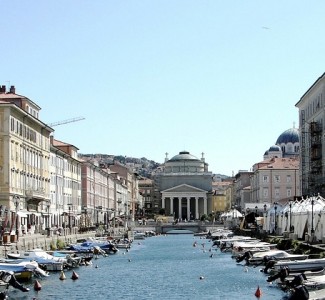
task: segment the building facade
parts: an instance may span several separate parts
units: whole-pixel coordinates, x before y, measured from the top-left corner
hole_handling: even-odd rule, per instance
[[[313,84],[305,93],[296,104],[296,106],[299,110],[299,117],[300,137],[301,141],[300,146],[300,179],[302,190],[302,195],[305,197],[315,195],[319,193],[323,196],[325,193],[325,149],[324,144],[325,102],[325,72]]]
[[[80,213],[82,209],[81,194],[81,162],[78,158],[78,148],[74,146],[55,139],[51,135],[51,157],[50,161],[51,181],[50,201],[48,204],[48,215],[45,213],[46,223],[47,223],[46,227],[56,227],[68,228],[79,227],[80,223]]]
[[[161,201],[161,207],[165,212],[166,215],[170,215],[180,219],[199,219],[202,215],[206,215],[212,211],[212,173],[208,171],[208,165],[205,161],[203,154],[201,160],[186,151],[183,151],[169,159],[166,154],[165,162],[160,172],[156,173],[154,179],[157,184],[157,188]]]
[[[258,208],[262,208],[264,204],[272,204],[276,202],[292,200],[296,197],[300,197],[299,170],[299,159],[294,157],[284,158],[277,158],[273,157],[273,158],[257,163],[253,167],[253,173],[251,177],[251,202],[258,204]]]
[[[40,107],[35,103],[26,97],[16,94],[14,85],[7,93],[5,86],[1,86],[0,92],[0,193],[1,215],[5,229],[16,230],[17,235],[21,234],[23,230],[31,232],[40,232],[44,222],[41,212],[46,212],[47,204],[50,199],[50,173],[49,169],[50,149],[50,135],[53,130],[39,119],[39,115]]]

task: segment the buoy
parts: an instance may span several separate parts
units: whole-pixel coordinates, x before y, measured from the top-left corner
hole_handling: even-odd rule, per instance
[[[40,291],[42,287],[39,281],[37,279],[34,284],[34,290],[36,291]]]
[[[200,276],[199,279],[202,280],[205,278],[202,276]]]
[[[131,259],[128,259],[129,262],[131,262]]]
[[[79,275],[74,271],[73,271],[71,279],[75,280],[79,278]]]
[[[210,257],[211,259],[213,256],[213,254],[211,254]]]
[[[98,265],[96,265],[95,268],[98,268]]]
[[[61,280],[65,280],[66,278],[65,273],[64,275],[64,271],[61,271],[61,273],[59,279]]]
[[[256,289],[255,296],[258,298],[260,298],[262,294],[261,290],[260,289],[258,285],[257,291]]]

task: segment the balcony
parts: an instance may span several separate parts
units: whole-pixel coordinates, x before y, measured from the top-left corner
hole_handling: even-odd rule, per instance
[[[27,198],[38,198],[43,199],[45,196],[45,190],[44,188],[40,188],[36,189],[27,188],[25,191],[25,194]]]

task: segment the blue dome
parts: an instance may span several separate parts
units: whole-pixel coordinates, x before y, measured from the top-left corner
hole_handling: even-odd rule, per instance
[[[282,151],[280,146],[276,145],[274,145],[270,147],[268,151],[277,152]]]
[[[299,143],[299,133],[298,129],[294,128],[292,128],[283,132],[278,138],[276,142],[277,145],[282,144],[293,143]]]
[[[174,156],[175,157],[173,157],[168,161],[180,161],[187,160],[198,161],[200,160],[196,157],[192,155],[189,152],[185,151],[181,151],[183,152],[179,152],[179,154]]]

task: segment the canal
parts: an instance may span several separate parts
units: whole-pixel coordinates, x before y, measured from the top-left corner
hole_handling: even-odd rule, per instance
[[[262,300],[281,299],[286,295],[275,286],[266,282],[266,276],[256,268],[247,268],[236,263],[231,257],[230,253],[222,253],[213,249],[210,251],[212,243],[207,240],[195,237],[191,234],[172,234],[163,236],[150,237],[143,240],[136,240],[128,252],[121,250],[116,254],[105,258],[93,259],[93,266],[85,266],[75,269],[80,279],[73,281],[71,277],[72,271],[65,271],[66,280],[59,280],[60,273],[51,273],[50,277],[41,280],[42,289],[38,292],[33,290],[33,281],[30,285],[31,291],[24,294],[20,292],[12,291],[10,299],[119,299],[127,300],[132,299],[192,299],[242,299],[256,299],[255,292],[259,285],[262,292]],[[197,247],[193,246],[194,241],[197,241]]]

